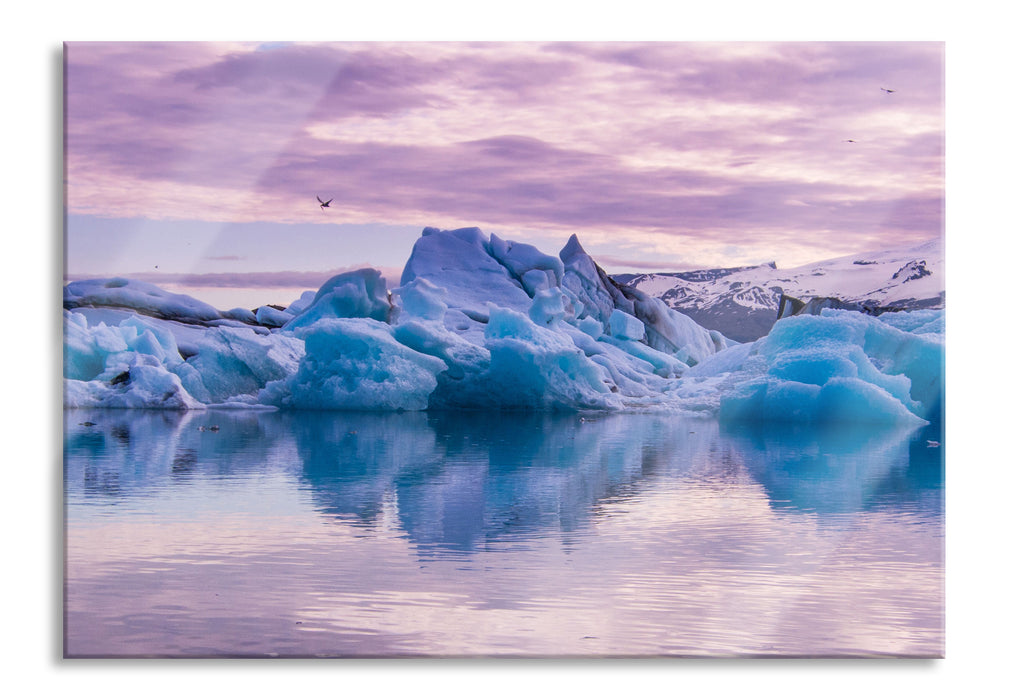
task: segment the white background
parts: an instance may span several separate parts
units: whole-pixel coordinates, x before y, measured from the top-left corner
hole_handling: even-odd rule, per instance
[[[328,2],[289,0],[274,4],[177,0],[171,2],[39,0],[9,5],[4,12],[2,76],[2,235],[3,365],[2,428],[3,608],[0,656],[9,697],[48,697],[50,693],[109,698],[297,697],[309,694],[336,697],[582,698],[697,697],[935,698],[989,696],[1001,686],[1007,630],[1005,563],[1006,459],[1000,437],[1009,433],[1001,398],[1009,394],[1001,365],[1007,325],[999,290],[1007,282],[1006,217],[1000,209],[1007,196],[1004,22],[994,3],[969,0],[951,4],[855,0],[841,4],[784,1],[676,3],[525,0],[494,3],[461,0]],[[156,40],[505,40],[922,40],[947,42],[947,253],[948,324],[947,397],[947,659],[937,661],[841,660],[345,661],[61,661],[61,602],[60,283],[62,271],[61,41]]]

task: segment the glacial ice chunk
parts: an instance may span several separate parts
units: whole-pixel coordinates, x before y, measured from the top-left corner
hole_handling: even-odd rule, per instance
[[[734,345],[712,355],[685,371],[684,376],[688,378],[713,377],[741,371],[749,359],[753,356],[761,341],[760,340],[749,343],[743,343]]]
[[[117,357],[117,366],[110,368],[91,381],[64,379],[64,405],[69,408],[150,408],[184,410],[204,408],[203,404],[188,393],[177,375],[167,370],[151,356],[131,352]]]
[[[762,421],[881,423],[921,424],[938,418],[941,412],[943,347],[936,335],[910,333],[868,315],[850,311],[825,310],[821,316],[801,315],[778,320],[767,337],[747,346],[736,346],[724,356],[699,365],[696,372],[687,372],[688,377],[713,376],[715,369],[727,369],[720,399],[720,418],[725,421]],[[750,352],[743,358],[743,347]]]
[[[621,404],[605,382],[603,369],[587,357],[566,334],[557,333],[537,325],[527,316],[510,309],[492,306],[486,330],[486,347],[490,352],[490,365],[486,373],[476,379],[486,391],[487,405],[500,408],[524,408],[554,410],[605,409],[619,408]]]
[[[576,235],[572,235],[560,253],[560,258],[564,264],[563,284],[580,306],[579,318],[593,318],[605,324],[615,308],[633,314],[633,304],[619,290],[614,282],[598,267],[594,261],[582,247]]]
[[[238,395],[258,393],[268,382],[284,378],[295,371],[304,352],[304,341],[291,335],[278,333],[262,336],[247,328],[220,327],[207,330],[195,347],[196,354],[186,362],[196,372],[179,372],[188,391],[204,403],[219,403]]]
[[[607,324],[616,310],[640,320],[644,326],[644,341],[653,349],[673,355],[682,362],[692,366],[719,350],[711,333],[683,314],[671,309],[662,302],[634,288],[616,283],[604,272],[584,250],[576,236],[572,235],[559,255],[565,266],[563,285],[572,300],[572,304],[580,310],[575,314],[579,318],[593,318]]]
[[[316,291],[304,291],[300,297],[289,305],[286,310],[289,313],[293,315],[297,315],[301,313],[311,305],[314,300],[316,295]]]
[[[543,253],[532,245],[503,240],[495,234],[491,234],[489,244],[490,253],[508,270],[512,277],[520,281],[527,294],[531,297],[538,291],[550,287],[560,287],[564,272],[564,265],[560,259]]]
[[[101,322],[94,328],[89,328],[87,320],[80,314],[64,310],[63,358],[64,362],[64,378],[75,380],[91,380],[105,369],[106,358],[111,354],[127,351],[128,347],[118,328],[112,328]]]
[[[645,335],[645,326],[640,320],[621,310],[615,309],[610,316],[609,320],[610,330],[610,335],[617,339],[636,341],[640,341],[644,339]]]
[[[258,392],[267,382],[290,374],[297,366],[305,344],[296,337],[276,334],[264,336],[247,327],[219,327],[189,326],[185,361],[171,329],[173,323],[138,315],[127,316],[114,327],[102,322],[92,327],[81,313],[64,311],[64,377],[87,385],[67,385],[77,406],[188,408],[224,401],[235,395]],[[164,373],[172,374],[180,382],[177,388]],[[158,396],[166,398],[159,405]]]
[[[437,286],[425,278],[417,278],[393,291],[394,297],[398,299],[401,318],[408,318],[435,321],[443,321],[448,308],[444,300],[447,294],[446,290]]]
[[[401,284],[405,285],[420,277],[446,290],[446,302],[450,308],[458,309],[471,318],[477,318],[485,323],[489,312],[489,304],[524,311],[532,305],[530,296],[502,262],[492,255],[490,241],[478,227],[445,231],[429,227],[415,244],[401,276]]]
[[[559,321],[565,319],[568,314],[565,302],[566,300],[562,290],[556,287],[545,287],[536,292],[529,313],[530,319],[535,323],[542,326],[549,327]]]
[[[717,352],[711,333],[685,315],[668,307],[661,301],[636,290],[629,290],[635,297],[633,315],[642,321],[645,327],[645,339],[648,345],[654,349],[674,355],[677,359],[691,366]]]
[[[330,317],[343,318],[369,318],[381,321],[388,321],[391,305],[384,278],[378,270],[366,268],[337,275],[326,281],[315,294],[312,303],[301,313],[286,324],[285,328],[291,330],[308,326],[322,318]]]
[[[86,318],[81,314],[64,310],[64,377],[69,379],[90,380],[107,370],[110,363],[118,361],[118,357],[136,353],[148,356],[158,363],[166,366],[182,361],[174,336],[158,322],[143,316],[132,315],[124,319],[116,326],[108,326],[104,322],[90,327]]]
[[[129,308],[144,314],[187,322],[203,322],[221,319],[221,314],[217,309],[187,295],[170,293],[152,284],[124,278],[108,278],[71,282],[64,286],[64,308],[70,309],[83,306]]]
[[[268,305],[265,305],[258,308],[255,315],[254,320],[261,325],[272,328],[277,328],[281,327],[294,318],[293,314],[278,309]]]
[[[487,390],[480,379],[486,372],[490,364],[490,352],[481,344],[470,342],[466,337],[450,331],[442,324],[436,321],[408,320],[395,326],[392,330],[395,339],[408,348],[443,361],[447,368],[437,375],[437,387],[429,397],[428,408],[479,408],[487,406]]]
[[[437,386],[437,375],[448,367],[441,359],[412,350],[396,340],[387,324],[368,318],[342,318],[325,317],[300,331],[305,343],[305,353],[292,375],[269,383],[258,394],[262,403],[284,408],[310,409],[423,410],[428,407],[428,398]]]
[[[920,335],[928,334],[935,336],[938,341],[945,333],[945,310],[917,310],[913,311],[888,312],[880,315],[879,319],[887,324],[913,334]]]

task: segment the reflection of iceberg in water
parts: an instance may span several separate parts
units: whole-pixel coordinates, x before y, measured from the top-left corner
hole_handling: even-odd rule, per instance
[[[141,496],[151,481],[171,473],[173,461],[178,457],[180,434],[183,426],[191,421],[191,415],[177,412],[79,410],[66,412],[64,431],[64,477],[68,484],[82,484],[85,495],[104,496]]]
[[[562,416],[500,413],[309,413],[70,411],[66,424],[67,606],[72,649],[121,653],[391,655],[730,655],[941,654],[943,570],[941,450],[926,447],[924,433],[730,432],[718,423],[651,414]]]
[[[772,507],[810,511],[820,514],[855,513],[875,507],[934,499],[924,509],[935,515],[941,514],[942,482],[938,450],[910,456],[915,445],[925,443],[919,431],[905,429],[780,431],[753,429],[728,433],[712,421],[677,420],[661,415],[602,415],[591,418],[537,414],[450,413],[421,415],[415,414],[299,415],[295,429],[304,477],[319,508],[355,525],[376,528],[391,521],[422,549],[472,551],[505,542],[578,532],[617,503],[641,496],[659,479],[695,483],[753,483],[764,490]]]
[[[64,478],[70,483],[115,480],[123,496],[144,497],[153,495],[152,488],[197,475],[220,478],[258,472],[263,469],[278,438],[270,423],[254,413],[217,411],[200,413],[138,410],[77,409],[65,412],[64,431]]]
[[[65,472],[68,485],[79,484],[84,497],[145,499],[195,478],[226,479],[279,470],[309,495],[316,510],[354,527],[404,536],[424,552],[467,552],[549,536],[566,538],[660,486],[673,513],[688,490],[698,485],[750,484],[764,492],[771,507],[829,515],[908,505],[938,516],[943,512],[941,450],[926,448],[921,429],[831,430],[719,426],[716,421],[677,418],[662,414],[437,413],[307,412],[255,413],[246,412],[68,411]]]
[[[293,417],[277,414],[277,420],[291,420],[305,477],[321,510],[375,528],[393,509],[396,521],[416,544],[468,551],[498,541],[575,531],[591,520],[594,505],[605,499],[631,495],[653,473],[684,460],[689,445],[708,444],[704,436],[717,434],[717,425],[710,421],[669,421],[668,417],[605,415],[586,417],[534,413],[310,414]]]
[[[942,450],[927,447],[926,437],[932,437],[933,430],[920,428],[840,426],[811,427],[803,429],[784,426],[735,425],[723,428],[724,436],[754,477],[766,490],[772,507],[809,511],[823,515],[850,513],[897,505],[924,504],[925,509],[938,515],[942,507]]]

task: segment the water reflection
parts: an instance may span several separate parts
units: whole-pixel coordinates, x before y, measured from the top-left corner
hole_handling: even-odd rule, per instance
[[[146,498],[177,481],[194,477],[229,478],[275,468],[287,473],[308,492],[318,512],[365,530],[393,524],[424,550],[471,551],[493,542],[577,531],[608,511],[600,505],[632,501],[659,479],[695,484],[758,484],[770,507],[831,516],[878,508],[913,509],[938,518],[942,509],[942,450],[928,447],[924,430],[810,429],[794,430],[748,426],[725,427],[711,421],[676,419],[663,415],[580,415],[455,413],[210,412],[188,413],[145,411],[71,411],[67,413],[65,477],[71,495],[79,484],[82,497]]]
[[[911,508],[938,515],[942,507],[942,449],[928,447],[928,442],[936,433],[935,429],[877,429],[861,426],[829,426],[808,430],[778,426],[771,428],[749,425],[723,426],[723,435],[747,466],[749,473],[766,489],[771,507],[808,511],[823,515],[856,513],[860,511],[883,508]]]
[[[278,416],[279,420],[292,422],[304,480],[321,510],[370,526],[393,509],[399,525],[418,545],[465,551],[502,539],[536,536],[543,532],[569,532],[583,526],[593,516],[593,506],[604,499],[631,496],[638,484],[670,462],[661,455],[671,456],[687,445],[686,428],[659,430],[660,419],[639,419],[633,431],[617,416],[584,419],[574,416],[456,413],[424,415]],[[714,430],[714,425],[696,426],[702,433]]]
[[[65,425],[65,488],[67,507],[67,631],[72,654],[234,655],[707,654],[939,654],[942,649],[942,449],[927,445],[941,436],[933,430],[769,430],[659,415],[581,415],[453,413],[332,413],[67,411]]]

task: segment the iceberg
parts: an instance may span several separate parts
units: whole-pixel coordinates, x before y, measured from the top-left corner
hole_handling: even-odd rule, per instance
[[[467,228],[449,231],[428,227],[416,243],[400,277],[402,286],[421,278],[445,290],[448,307],[482,324],[488,320],[490,303],[520,311],[527,311],[531,304],[531,297],[503,263],[492,255],[492,248],[489,238],[478,228]]]
[[[369,268],[337,275],[326,281],[314,295],[307,307],[291,319],[285,325],[289,330],[306,327],[325,317],[348,318],[370,318],[380,321],[386,321],[391,311],[391,304],[384,279],[378,271]],[[306,299],[304,294],[299,301]]]
[[[111,307],[131,309],[146,315],[192,323],[212,321],[224,318],[220,311],[187,295],[170,293],[152,284],[123,278],[110,278],[71,282],[63,287],[64,308],[69,309],[80,307]]]
[[[268,383],[259,393],[260,403],[284,408],[315,409],[402,410],[425,410],[428,406],[428,398],[437,385],[437,375],[446,369],[446,364],[438,358],[414,350],[396,341],[389,325],[369,318],[324,318],[305,328],[300,334],[304,340],[305,353],[289,376]]]
[[[191,409],[224,402],[244,394],[257,392],[268,381],[286,376],[296,368],[303,352],[303,340],[284,334],[262,336],[250,328],[200,327],[183,334],[187,341],[181,345],[176,340],[174,324],[146,316],[128,316],[113,326],[100,321],[92,326],[85,315],[76,311],[64,310],[64,351],[65,405],[69,407],[98,407]]]
[[[485,334],[486,346],[490,353],[490,363],[487,371],[478,376],[479,383],[486,388],[491,407],[506,408],[560,409],[568,408],[591,409],[612,409],[621,407],[618,399],[612,395],[611,385],[604,380],[608,373],[604,367],[594,362],[567,334],[555,332],[545,326],[534,323],[528,316],[506,308],[492,307]]]
[[[273,306],[267,305],[258,308],[252,317],[251,321],[260,325],[273,328],[281,327],[293,319],[294,315],[286,311]],[[236,316],[238,314],[233,311]]]
[[[183,410],[205,408],[204,404],[192,397],[183,387],[180,377],[158,364],[148,364],[148,356],[136,355],[129,358],[125,364],[126,369],[114,374],[105,372],[92,381],[65,379],[64,405],[69,408],[151,408]]]
[[[705,328],[655,298],[608,277],[572,235],[557,257],[473,228],[446,230],[428,227],[416,242],[397,287],[390,290],[378,270],[364,269],[337,275],[287,306],[221,312],[188,296],[169,293],[148,284],[119,278],[71,282],[64,289],[64,373],[66,406],[189,410],[220,406],[255,409],[415,411],[443,409],[577,411],[649,410],[718,417],[724,422],[879,423],[919,424],[940,419],[943,405],[944,311],[918,311],[868,315],[836,308],[782,318],[759,340],[741,345]]]
[[[921,424],[941,419],[944,397],[943,383],[944,347],[942,336],[929,330],[937,327],[944,311],[921,311],[886,314],[878,318],[850,310],[824,309],[820,315],[798,315],[779,320],[765,338],[736,347],[685,372],[687,378],[720,377],[719,415],[723,421],[778,421],[802,423],[894,423]]]
[[[192,395],[209,404],[225,402],[235,397],[256,393],[269,382],[285,378],[295,371],[305,353],[305,340],[288,334],[275,334],[260,336],[248,328],[209,328],[195,348],[195,354],[186,361],[185,366],[192,369],[184,374],[177,364],[169,368],[183,376],[183,383]]]

